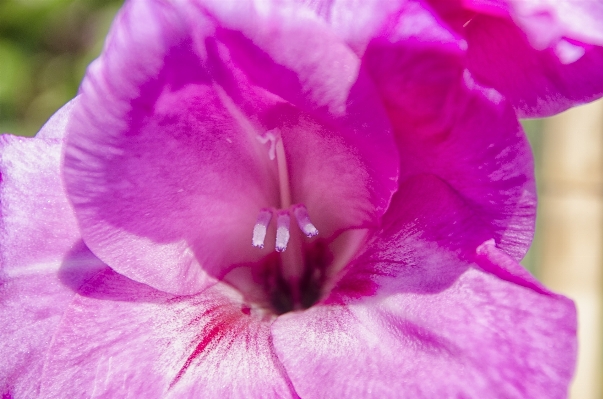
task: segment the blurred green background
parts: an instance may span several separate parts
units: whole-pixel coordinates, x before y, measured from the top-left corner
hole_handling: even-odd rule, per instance
[[[50,116],[65,103],[74,97],[87,66],[100,53],[104,39],[115,13],[124,1],[113,0],[0,0],[0,133],[10,133],[32,137]]]

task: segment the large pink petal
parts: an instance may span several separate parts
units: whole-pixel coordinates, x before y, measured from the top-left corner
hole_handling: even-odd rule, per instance
[[[196,296],[178,297],[155,290],[140,283],[134,282],[108,269],[82,288],[66,313],[53,341],[44,370],[41,397],[95,397],[178,398],[189,397],[226,398],[242,397],[275,398],[297,397],[274,353],[269,335],[270,319],[264,319],[242,303],[237,292],[220,283]]]
[[[54,333],[58,326],[64,313],[75,294],[75,290],[105,266],[81,244],[68,253],[58,253],[52,260],[15,267],[8,267],[0,275],[0,352],[0,393],[11,398],[38,398],[44,361]]]
[[[564,398],[572,375],[576,356],[576,314],[572,302],[549,292],[511,258],[496,248],[493,241],[474,245],[480,234],[480,223],[463,200],[440,179],[428,175],[416,177],[402,186],[403,193],[397,194],[383,227],[369,243],[365,253],[354,262],[329,298],[304,312],[286,314],[278,318],[272,327],[275,349],[297,391],[304,398],[337,397],[414,398],[456,397],[479,398]],[[473,245],[474,250],[471,262],[459,259],[459,250]],[[421,195],[428,192],[433,195],[413,199],[409,194]]]
[[[60,173],[61,145],[66,123],[69,117],[73,102],[63,107],[44,126],[36,138],[21,138],[5,135],[0,138],[0,215],[0,337],[0,393],[11,398],[31,398],[37,396],[44,357],[54,331],[76,288],[102,266],[81,244],[76,221],[63,189]]]
[[[470,267],[448,287],[429,293],[403,292],[389,296],[346,305],[316,306],[304,312],[284,315],[273,324],[274,345],[299,395],[305,398],[341,397],[430,399],[435,397],[560,399],[567,397],[567,388],[573,372],[576,348],[576,313],[571,301],[510,283]],[[430,250],[433,264],[443,263],[451,269],[461,266],[452,256]],[[419,267],[414,277],[420,280],[424,269]],[[422,281],[429,284],[428,273]]]
[[[268,147],[256,139],[276,127],[280,130],[288,160],[293,201],[305,203],[313,222],[326,237],[345,228],[375,224],[385,210],[396,187],[397,157],[388,120],[368,77],[359,71],[359,59],[318,21],[295,18],[279,8],[253,18],[237,19],[238,12],[224,13],[221,2],[207,9],[199,5],[135,1],[128,3],[114,25],[103,54],[91,67],[81,88],[81,100],[74,110],[65,158],[65,179],[87,245],[107,264],[131,278],[168,292],[189,294],[200,291],[233,264],[252,261],[267,254],[250,246],[252,229],[261,207],[279,207],[278,183],[275,162],[268,158]],[[294,38],[302,33],[317,45],[311,48]],[[256,9],[238,1],[236,11],[257,13]],[[273,29],[269,33],[261,28],[263,23]],[[313,22],[320,30],[307,29]]]

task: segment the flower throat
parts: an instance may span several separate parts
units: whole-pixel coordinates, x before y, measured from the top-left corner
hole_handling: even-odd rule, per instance
[[[274,129],[257,138],[261,143],[270,145],[268,153],[269,159],[277,162],[280,198],[280,205],[279,209],[269,208],[264,208],[260,210],[252,235],[252,245],[258,248],[263,248],[267,231],[270,227],[271,219],[276,218],[276,229],[275,250],[280,256],[278,263],[280,267],[276,266],[275,259],[271,259],[272,269],[281,277],[272,281],[269,287],[265,287],[271,298],[272,305],[280,314],[286,311],[312,306],[308,297],[317,298],[318,294],[308,292],[315,291],[316,287],[309,288],[308,283],[308,273],[314,269],[313,265],[307,263],[301,235],[291,231],[291,215],[295,218],[300,231],[308,238],[318,235],[318,231],[311,221],[306,206],[302,204],[292,204],[288,170],[285,150],[279,129]]]

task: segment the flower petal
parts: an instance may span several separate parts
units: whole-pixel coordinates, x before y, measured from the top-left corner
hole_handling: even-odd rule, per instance
[[[533,236],[536,202],[532,157],[529,145],[511,107],[496,90],[484,88],[475,82],[470,72],[464,68],[464,61],[466,44],[456,32],[450,31],[422,2],[408,1],[400,3],[384,17],[385,8],[376,11],[374,20],[360,21],[360,25],[366,24],[366,35],[373,35],[371,42],[356,33],[348,16],[358,8],[380,5],[364,1],[361,6],[353,2],[318,2],[310,3],[317,13],[327,20],[342,37],[352,45],[362,47],[359,43],[366,42],[363,57],[363,64],[375,82],[394,126],[401,161],[400,182],[421,174],[433,174],[449,184],[467,203],[472,205],[476,215],[489,226],[473,245],[494,237],[501,248],[519,260],[525,255]],[[472,257],[474,247],[468,246],[468,252]]]
[[[442,19],[468,41],[468,67],[481,83],[495,88],[511,100],[520,117],[538,117],[549,116],[571,107],[591,101],[603,95],[603,28],[600,22],[603,17],[603,6],[598,1],[564,0],[542,0],[534,1],[512,0],[428,0]]]
[[[471,268],[449,287],[433,293],[404,292],[381,299],[373,299],[353,304],[314,307],[303,313],[288,314],[278,319],[273,326],[275,348],[300,396],[305,398],[340,397],[432,399],[436,397],[501,398],[565,398],[575,359],[576,314],[573,304],[567,299],[538,293]],[[448,267],[456,267],[454,260],[440,254],[434,261],[445,262]]]
[[[389,43],[383,40],[374,40],[365,53],[365,62],[385,100],[394,128],[400,153],[400,182],[420,174],[432,174],[444,181],[468,204],[487,227],[488,231],[478,241],[495,238],[501,248],[519,261],[525,254],[533,236],[536,205],[533,163],[530,147],[510,105],[496,90],[485,88],[477,84],[468,70],[463,69],[459,52],[450,47],[450,51],[436,50],[427,46],[417,46],[404,40]]]
[[[259,19],[244,17],[244,21],[265,22],[274,29],[268,33],[261,25],[239,26],[238,13],[220,14],[228,4],[215,3],[210,9],[185,3],[164,4],[158,1],[129,1],[114,26],[103,54],[91,67],[81,89],[81,100],[75,109],[65,153],[65,180],[87,245],[105,262],[126,276],[167,292],[186,294],[199,292],[219,278],[234,264],[254,261],[267,254],[250,246],[253,227],[261,208],[279,207],[278,173],[274,161],[269,160],[269,149],[257,140],[267,132],[280,127],[290,173],[291,190],[295,201],[304,202],[317,229],[328,236],[343,229],[377,223],[396,188],[397,158],[389,123],[368,77],[358,71],[359,60],[337,37],[324,37],[325,27],[307,37],[321,47],[301,46],[301,39],[290,41],[301,32],[312,32],[303,23],[319,23],[288,15],[258,14]],[[278,59],[286,46],[291,57]],[[320,57],[315,56],[318,48],[323,49]]]
[[[348,273],[325,301],[303,312],[286,314],[278,318],[272,327],[275,349],[299,395],[305,398],[333,397],[418,398],[450,397],[489,398],[564,398],[572,375],[576,356],[576,313],[571,301],[548,291],[530,276],[511,258],[488,242],[480,246],[471,263],[458,259],[458,249],[470,244],[477,238],[470,229],[479,226],[466,204],[438,178],[415,177],[415,185],[429,185],[434,197],[422,197],[431,213],[419,218],[403,205],[409,197],[395,196],[393,207],[398,216],[388,213],[384,227],[369,244],[367,251],[349,267]],[[425,230],[423,225],[432,223],[431,229]]]
[[[468,54],[468,68],[475,74],[476,78],[485,84],[496,88],[511,100],[520,117],[540,117],[549,116],[574,106],[590,102],[603,95],[603,47],[572,40],[560,39],[555,46],[542,49],[533,49],[524,33],[507,20],[485,16],[477,16],[466,26],[466,34],[469,45]]]
[[[432,262],[427,255],[431,249],[435,253],[443,250],[464,258],[468,263],[475,259],[475,248],[481,244],[489,232],[487,227],[471,206],[453,189],[443,180],[434,175],[424,174],[408,179],[402,184],[398,193],[394,197],[390,210],[385,216],[381,228],[372,235],[362,253],[348,266],[327,302],[338,302],[340,296],[360,298],[374,296],[379,290],[397,291],[401,286],[405,290],[424,292],[437,292],[453,283],[465,269]],[[417,268],[421,269],[424,275],[417,274]]]
[[[4,135],[0,136],[0,171],[1,175],[0,198],[1,229],[0,241],[2,245],[2,269],[13,268],[59,259],[80,239],[76,220],[63,189],[63,185],[60,173],[61,149],[64,132],[73,104],[73,100],[56,113],[44,126],[34,139]]]
[[[147,398],[218,397],[256,397],[260,398],[297,397],[274,353],[269,337],[270,320],[263,320],[241,302],[239,295],[225,285],[219,284],[196,296],[178,297],[157,291],[107,269],[81,289],[65,315],[51,347],[44,370],[41,397],[143,397]]]
[[[59,168],[60,164],[62,136],[74,102],[66,105],[49,120],[35,138],[22,138],[6,135],[0,136],[0,213],[2,217],[0,221],[0,337],[0,392],[4,397],[19,398],[37,397],[44,358],[53,333],[74,293],[72,287],[76,288],[98,270],[99,263],[81,244],[76,220],[64,192]],[[74,268],[81,269],[77,277],[72,273]],[[64,258],[71,253],[71,259],[68,263]]]
[[[64,313],[75,294],[75,290],[106,266],[90,253],[84,245],[79,245],[68,253],[60,253],[52,260],[15,267],[7,267],[0,275],[0,342],[0,391],[5,397],[16,398],[29,398],[38,397],[44,361],[54,333],[58,326]]]
[[[240,251],[232,251],[233,242],[248,242],[261,202],[271,202],[275,193],[274,178],[253,153],[255,138],[246,134],[236,117],[231,115],[216,91],[212,89],[207,73],[194,55],[185,26],[178,15],[169,5],[154,1],[149,2],[135,1],[127,4],[118,17],[101,58],[92,64],[81,89],[80,102],[76,105],[65,152],[64,176],[86,243],[104,261],[120,272],[171,292],[195,293],[213,281],[198,265],[224,259],[226,263],[236,262],[239,257],[252,256],[252,246],[239,246]],[[232,226],[248,226],[248,231]]]

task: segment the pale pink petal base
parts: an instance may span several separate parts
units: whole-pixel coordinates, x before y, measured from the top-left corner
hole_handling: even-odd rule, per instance
[[[63,188],[63,184],[60,174],[61,152],[65,127],[69,118],[73,104],[77,100],[73,100],[57,112],[44,126],[34,139],[4,135],[0,136],[0,171],[1,175],[0,198],[0,224],[1,265],[2,269],[12,268],[55,260],[70,250],[80,237],[76,220]]]

